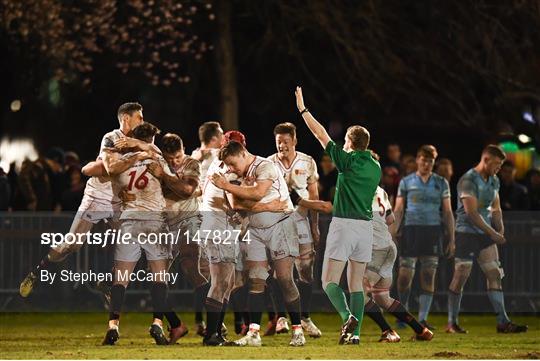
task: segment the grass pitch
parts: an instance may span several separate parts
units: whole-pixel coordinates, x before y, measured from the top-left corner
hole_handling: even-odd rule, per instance
[[[382,344],[377,342],[379,335],[378,327],[369,319],[364,319],[361,346],[337,345],[339,322],[338,316],[333,314],[316,314],[313,318],[324,334],[321,339],[308,339],[306,347],[288,347],[289,335],[278,335],[271,337],[263,337],[263,348],[237,347],[203,347],[200,338],[192,331],[175,346],[156,346],[148,333],[150,313],[128,313],[123,315],[120,330],[121,338],[116,346],[100,346],[106,330],[107,315],[94,313],[62,314],[51,313],[45,314],[11,314],[1,313],[0,318],[0,358],[5,359],[191,359],[399,359],[421,358],[436,359],[461,359],[540,358],[540,317],[515,317],[514,321],[529,324],[529,333],[510,335],[495,333],[495,316],[462,315],[460,324],[470,332],[466,335],[448,335],[443,330],[446,320],[444,315],[435,315],[429,319],[438,329],[432,342],[411,342],[412,331],[408,329],[398,330],[402,338],[402,342],[395,344]],[[193,314],[182,314],[184,322],[192,323]],[[232,315],[228,314],[227,322],[232,325]],[[389,322],[394,322],[393,317],[388,317]],[[236,340],[235,334],[228,337]]]

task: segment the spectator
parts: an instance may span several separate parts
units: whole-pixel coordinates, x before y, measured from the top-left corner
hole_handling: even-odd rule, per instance
[[[500,188],[499,192],[501,207],[503,211],[522,210],[520,211],[529,210],[530,202],[527,188],[515,181],[516,171],[515,165],[511,161],[507,160],[503,164],[498,174],[500,179]]]
[[[5,211],[9,210],[10,203],[11,191],[9,181],[7,175],[4,171],[0,166],[0,211]]]
[[[390,166],[390,167],[394,167],[399,170],[400,169],[401,153],[400,147],[399,144],[395,143],[391,143],[387,145],[386,154],[382,162],[382,167],[384,168]]]
[[[453,175],[453,165],[451,161],[447,158],[442,158],[437,161],[435,169],[435,173],[445,178],[448,182],[450,185]]]
[[[391,166],[386,166],[382,168],[381,187],[385,190],[388,195],[390,203],[393,207],[395,203],[395,200],[400,179],[399,172],[398,168]]]
[[[62,192],[61,203],[61,207],[63,211],[77,211],[83,197],[84,193],[85,184],[82,178],[81,168],[77,166],[70,166],[66,172],[66,176],[67,175],[70,182],[70,187]]]
[[[36,211],[50,211],[59,208],[60,199],[62,191],[66,186],[63,177],[62,165],[64,160],[62,151],[56,147],[47,152],[46,157],[39,157],[36,161],[24,160],[18,179],[18,183],[20,190],[25,202],[25,209]]]
[[[402,157],[401,164],[401,172],[403,177],[404,177],[415,172],[416,172],[417,168],[416,161],[416,157],[410,154],[406,154]]]
[[[453,169],[453,164],[451,160],[447,158],[442,158],[437,161],[435,168],[435,173],[441,176],[447,180],[450,186],[451,204],[455,206],[457,203],[457,195],[455,191],[456,185],[452,180],[454,172]]]
[[[333,202],[338,172],[333,162],[328,154],[324,153],[321,158],[319,164],[320,167],[318,184],[319,190],[319,197],[321,200]]]
[[[529,171],[527,179],[528,179],[528,188],[530,203],[530,210],[534,210],[536,211],[540,210],[540,168],[534,168]]]
[[[81,168],[80,159],[78,155],[78,154],[73,151],[67,151],[65,154],[65,164],[64,168],[67,170],[73,166]],[[69,174],[68,176],[68,181],[69,179]]]

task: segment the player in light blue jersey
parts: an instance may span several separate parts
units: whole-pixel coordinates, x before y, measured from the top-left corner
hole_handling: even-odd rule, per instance
[[[462,176],[458,184],[458,200],[456,234],[455,265],[453,278],[449,287],[448,305],[449,311],[447,333],[467,333],[458,325],[458,318],[463,288],[470,275],[474,258],[475,257],[487,280],[487,293],[497,315],[497,332],[504,333],[527,332],[527,326],[517,325],[511,322],[506,313],[502,288],[502,280],[504,273],[500,263],[497,245],[505,243],[503,220],[499,197],[499,181],[496,175],[506,157],[502,149],[494,145],[489,145],[483,150],[480,163]]]
[[[421,293],[419,297],[419,319],[421,324],[431,330],[435,329],[427,322],[435,288],[435,279],[439,258],[443,254],[442,245],[442,224],[446,226],[447,230],[446,234],[450,235],[447,252],[450,256],[454,247],[454,219],[451,206],[449,185],[445,178],[433,173],[433,166],[438,154],[435,147],[431,145],[423,145],[418,150],[416,160],[418,170],[404,178],[400,182],[394,211],[396,216],[396,224],[393,228],[395,234],[399,230],[401,222],[403,224],[402,235],[399,246],[400,250],[400,264],[397,285],[400,302],[407,306],[417,260],[420,260],[420,283]]]

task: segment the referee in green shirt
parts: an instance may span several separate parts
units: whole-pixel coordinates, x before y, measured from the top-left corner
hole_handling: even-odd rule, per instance
[[[361,327],[364,309],[363,279],[366,265],[371,259],[373,239],[372,214],[372,201],[381,177],[381,169],[378,161],[373,158],[368,148],[370,137],[369,132],[363,127],[356,125],[349,127],[345,136],[345,143],[342,150],[332,141],[324,127],[313,117],[304,104],[301,87],[297,87],[295,94],[298,109],[308,127],[332,159],[339,171],[333,206],[333,216],[328,233],[322,272],[322,287],[343,320],[343,324],[339,341],[340,345],[348,341],[354,330]],[[347,278],[351,301],[348,304],[344,290],[338,285],[346,263],[349,262]]]

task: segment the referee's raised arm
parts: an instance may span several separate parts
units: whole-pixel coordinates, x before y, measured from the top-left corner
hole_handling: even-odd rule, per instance
[[[302,91],[301,87],[297,86],[295,91],[297,107],[300,113],[306,124],[315,137],[317,138],[324,149],[326,149],[328,143],[331,139],[326,130],[312,115],[309,111],[305,106],[303,98]]]

